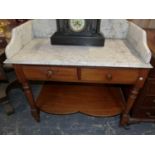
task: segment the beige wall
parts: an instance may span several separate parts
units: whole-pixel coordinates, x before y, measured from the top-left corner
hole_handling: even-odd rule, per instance
[[[140,26],[143,28],[148,28],[155,29],[155,19],[131,19],[129,20]]]

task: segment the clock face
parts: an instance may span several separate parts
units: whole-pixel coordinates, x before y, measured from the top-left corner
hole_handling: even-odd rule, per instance
[[[70,19],[69,21],[69,25],[70,29],[74,32],[79,32],[83,31],[86,25],[86,23],[85,19]]]

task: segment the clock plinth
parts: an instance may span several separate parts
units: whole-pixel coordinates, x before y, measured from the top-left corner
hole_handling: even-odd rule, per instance
[[[95,19],[75,20],[60,19],[58,20],[57,21],[57,31],[51,38],[51,44],[60,45],[77,45],[94,46],[104,46],[104,44],[105,40],[103,35],[99,33],[100,29],[100,20]]]
[[[104,46],[104,41],[105,41],[102,35],[100,34],[95,34],[91,36],[73,36],[63,35],[60,33],[56,32],[51,38],[51,44],[60,45],[78,45],[93,46]]]

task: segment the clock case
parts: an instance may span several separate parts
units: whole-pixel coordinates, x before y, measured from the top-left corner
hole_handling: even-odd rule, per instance
[[[80,32],[75,32],[70,28],[69,24],[69,20],[67,19],[57,19],[57,32],[55,32],[51,38],[51,44],[58,45],[83,45],[90,46],[88,45],[95,46],[104,46],[104,44],[105,40],[103,35],[101,34],[100,33],[100,20],[98,19],[85,19],[85,25],[84,29]]]

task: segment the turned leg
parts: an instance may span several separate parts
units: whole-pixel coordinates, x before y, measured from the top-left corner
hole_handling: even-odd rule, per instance
[[[19,81],[22,85],[22,87],[26,96],[28,100],[29,106],[30,104],[31,112],[31,113],[35,120],[38,122],[40,121],[40,112],[35,103],[35,102],[31,88],[29,83],[24,74],[22,69],[22,65],[14,65],[14,66],[16,73],[17,77]]]
[[[130,114],[129,116],[130,111],[133,106],[133,104],[134,104],[139,92],[140,88],[133,87],[135,88],[132,89],[127,101],[126,107],[122,115],[121,124],[123,126],[127,125],[129,122]]]
[[[40,121],[40,113],[38,108],[36,107],[34,98],[32,92],[31,88],[28,82],[24,82],[23,84],[22,82],[23,89],[27,98],[31,109],[31,113],[35,120],[38,122]]]
[[[143,88],[145,81],[149,72],[149,70],[142,69],[139,74],[139,76],[133,87],[133,89],[131,91],[127,100],[127,102],[125,106],[125,108],[123,112],[120,124],[123,126],[124,126],[130,123],[130,115],[131,109],[133,106],[136,100],[138,95],[141,88]]]

